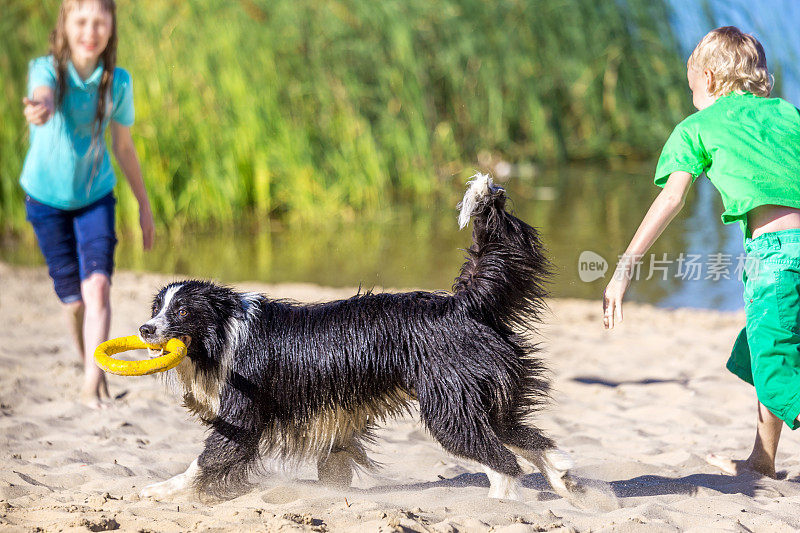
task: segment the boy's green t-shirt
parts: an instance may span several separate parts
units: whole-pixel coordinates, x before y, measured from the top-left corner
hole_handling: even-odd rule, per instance
[[[664,146],[656,168],[655,184],[663,188],[671,172],[686,171],[695,179],[704,172],[721,194],[725,210],[721,216],[724,224],[740,222],[747,237],[747,212],[756,207],[771,204],[800,208],[800,110],[781,98],[766,98],[747,93],[731,93],[719,98],[710,106],[691,115],[677,125]]]

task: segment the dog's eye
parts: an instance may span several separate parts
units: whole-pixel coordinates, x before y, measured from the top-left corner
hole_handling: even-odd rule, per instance
[[[177,312],[180,317],[184,317],[188,315],[188,311],[184,308],[179,308]]]

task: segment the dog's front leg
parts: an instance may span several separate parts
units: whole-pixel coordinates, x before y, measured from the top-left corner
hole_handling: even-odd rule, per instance
[[[195,487],[201,494],[223,499],[233,497],[244,492],[251,486],[248,480],[250,472],[258,468],[259,446],[262,429],[264,425],[260,411],[253,401],[259,393],[255,385],[256,379],[247,378],[235,368],[231,372],[230,382],[223,387],[220,393],[220,409],[216,417],[209,422],[212,430],[206,439],[204,449],[198,458],[199,471],[195,480]]]
[[[168,497],[180,492],[191,488],[199,472],[198,460],[196,458],[189,466],[186,471],[162,482],[152,484],[144,487],[140,493],[141,497],[161,498]]]

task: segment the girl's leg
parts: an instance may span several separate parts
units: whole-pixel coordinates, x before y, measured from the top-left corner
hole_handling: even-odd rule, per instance
[[[85,361],[85,353],[83,339],[84,308],[83,301],[79,300],[63,304],[63,308],[65,312],[70,333],[76,348],[76,352],[82,365]]]
[[[734,460],[713,454],[707,456],[707,461],[711,464],[732,475],[737,475],[748,471],[758,473],[772,478],[776,478],[775,467],[775,457],[783,424],[782,420],[777,417],[762,404],[758,401],[758,417],[757,430],[753,449],[749,457],[744,460]]]
[[[98,406],[101,400],[109,398],[108,390],[104,372],[96,365],[93,353],[97,346],[108,339],[111,315],[110,302],[110,280],[105,274],[96,272],[81,282],[81,291],[85,309],[83,324],[83,340],[85,349],[84,362],[84,381],[81,395],[84,401],[93,406]]]
[[[84,337],[84,327],[85,309],[81,294],[81,283],[74,225],[75,212],[56,209],[26,197],[26,208],[27,218],[31,223],[36,234],[38,243],[48,266],[49,274],[53,281],[55,291],[62,303],[69,328],[69,334],[78,350],[79,357],[86,369],[86,345]],[[92,406],[99,406],[96,394],[93,400],[83,400]]]
[[[108,339],[111,318],[110,299],[110,287],[113,270],[113,257],[116,240],[114,225],[114,197],[110,194],[81,210],[74,218],[74,228],[80,265],[81,294],[85,309],[84,313],[83,336],[85,352],[85,377],[82,392],[83,400],[91,405],[101,406],[101,400],[109,398],[105,374],[95,363],[94,352],[97,346]]]

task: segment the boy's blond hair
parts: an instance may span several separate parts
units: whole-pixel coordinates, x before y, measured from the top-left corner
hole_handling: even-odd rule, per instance
[[[744,33],[734,26],[725,26],[711,31],[701,40],[692,53],[687,64],[688,68],[701,72],[706,69],[712,71],[716,82],[713,96],[720,96],[733,92],[748,92],[764,97],[769,96],[774,82],[768,71],[765,54],[762,46],[756,38],[749,34]]]

